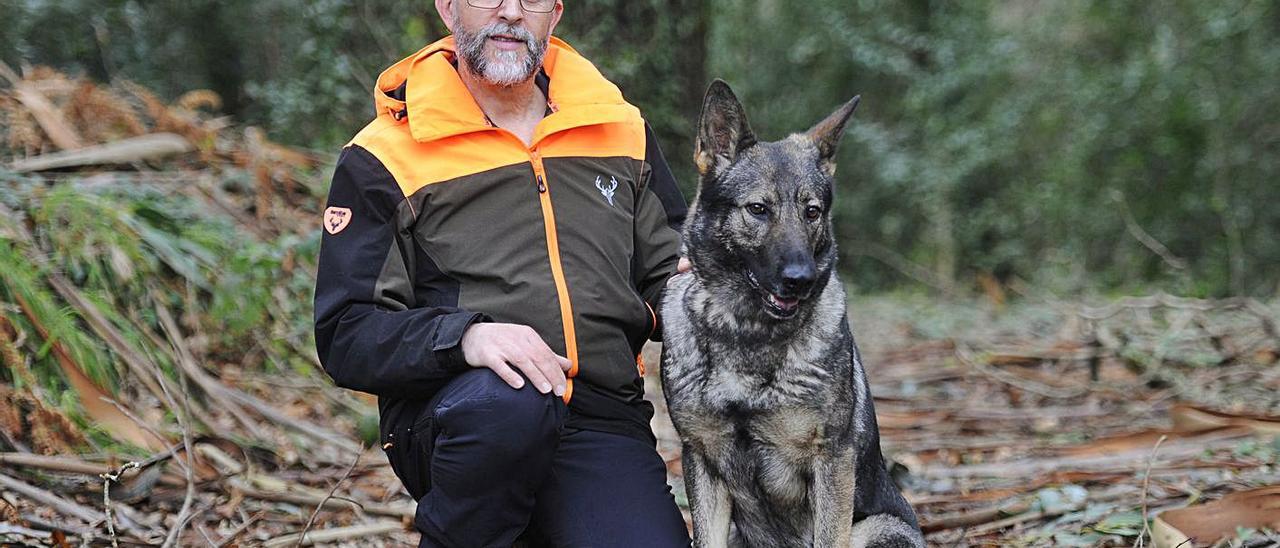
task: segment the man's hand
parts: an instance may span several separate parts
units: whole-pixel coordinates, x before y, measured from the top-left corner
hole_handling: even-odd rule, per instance
[[[531,327],[523,325],[496,323],[475,323],[467,329],[461,341],[464,358],[472,367],[490,369],[516,390],[523,387],[525,381],[513,368],[517,369],[527,377],[538,391],[544,394],[554,391],[557,396],[563,396],[566,390],[566,373],[573,366],[567,358],[555,354]]]
[[[667,286],[670,286],[673,280],[679,276],[687,273],[691,271],[692,267],[691,261],[688,258],[680,257],[677,266],[677,270],[666,281]]]

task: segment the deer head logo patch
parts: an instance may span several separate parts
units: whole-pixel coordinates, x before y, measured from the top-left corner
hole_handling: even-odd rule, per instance
[[[613,197],[619,184],[615,177],[610,176],[610,185],[606,186],[602,180],[602,176],[597,176],[595,183],[596,186],[607,200],[610,206],[614,205]]]
[[[333,235],[337,234],[345,229],[351,221],[352,213],[349,208],[337,207],[330,207],[325,210],[323,224],[326,231]]]

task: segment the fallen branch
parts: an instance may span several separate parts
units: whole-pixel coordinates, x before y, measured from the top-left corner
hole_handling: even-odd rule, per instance
[[[87,540],[93,538],[95,534],[94,528],[74,524],[67,520],[57,521],[52,521],[43,516],[27,513],[23,513],[18,516],[18,520],[33,528],[46,531],[68,533],[80,536]]]
[[[97,476],[112,471],[107,465],[92,463],[67,457],[20,453],[0,453],[0,464],[8,466],[22,466],[54,471]]]
[[[46,541],[52,537],[52,533],[8,523],[0,523],[0,535],[6,536],[13,535],[44,540]]]
[[[264,513],[260,512],[243,521],[244,522],[216,544],[213,548],[222,548],[236,541],[236,539],[245,533],[248,529],[262,518]]]
[[[298,493],[271,491],[262,490],[252,486],[247,482],[239,478],[233,478],[229,481],[233,487],[238,490],[246,497],[265,501],[282,502],[301,505],[319,505],[326,508],[335,509],[358,509],[367,514],[381,515],[402,518],[413,518],[416,512],[415,505],[410,504],[392,505],[357,502],[335,498],[327,500],[323,496]]]
[[[1068,389],[1050,386],[1024,379],[989,365],[984,360],[976,359],[966,344],[957,343],[955,353],[956,357],[963,363],[987,377],[1030,393],[1056,399],[1068,399],[1082,396],[1088,392],[1087,388]]]
[[[361,451],[346,470],[341,478],[335,483],[326,496],[317,506],[310,516],[299,536],[297,546],[301,546],[304,538],[311,527],[326,502],[334,497],[335,492],[350,475],[359,462],[364,449],[362,445]]]
[[[1049,472],[1074,471],[1087,471],[1138,472],[1146,463],[1146,449],[1099,456],[1070,456],[968,465],[927,467],[917,471],[920,476],[936,478],[957,478],[974,477],[997,478],[1025,478]],[[1209,450],[1235,447],[1239,439],[1252,434],[1246,428],[1226,429],[1213,435],[1173,441],[1166,444],[1162,462],[1169,464],[1182,459],[1193,459],[1202,455]]]
[[[1124,498],[1130,495],[1131,491],[1123,485],[1105,492],[1090,496],[1076,504],[1064,505],[1059,507],[1024,513],[970,528],[965,531],[965,537],[975,537],[995,532],[1024,523],[1041,519],[1055,517],[1080,510],[1089,505],[1113,501]]]
[[[211,376],[191,360],[180,359],[176,361],[185,374],[191,378],[205,392],[218,399],[227,399],[251,409],[271,421],[298,431],[321,442],[333,445],[349,452],[359,452],[359,445],[342,434],[305,421],[295,419],[257,398],[227,386]],[[166,330],[177,333],[177,326],[170,312],[158,300],[152,299],[155,301],[157,316]]]
[[[1141,500],[1141,513],[1143,524],[1143,528],[1138,537],[1136,544],[1137,548],[1142,548],[1146,545],[1144,539],[1150,532],[1149,521],[1147,517],[1148,513],[1148,501],[1149,483],[1152,465],[1155,459],[1161,445],[1167,438],[1166,436],[1161,436],[1153,448],[1148,463],[1146,471],[1143,477]]]
[[[102,516],[95,510],[62,498],[48,491],[0,473],[0,486],[15,492],[32,500],[50,507],[61,514],[78,519],[87,523],[95,523],[101,520]]]
[[[13,171],[21,173],[101,165],[129,164],[143,161],[156,160],[189,152],[195,149],[188,140],[180,135],[169,133],[158,133],[129,138],[110,143],[42,155],[15,161],[8,167]]]
[[[195,464],[190,424],[191,418],[188,384],[185,376],[179,376],[182,400],[182,413],[177,412],[178,407],[169,392],[164,379],[166,375],[156,366],[154,373],[162,388],[171,408],[175,409],[175,415],[182,431],[182,439],[186,461],[186,490],[183,503],[174,526],[170,531],[161,547],[167,548],[176,544],[182,531],[193,516],[191,508],[195,495],[195,481],[194,474]]]
[[[360,538],[369,538],[396,532],[403,531],[405,526],[396,522],[381,522],[372,524],[335,528],[307,533],[306,535],[294,534],[284,536],[265,542],[262,546],[266,548],[279,548],[292,545],[305,546],[323,542],[334,542],[347,539]]]
[[[46,98],[38,89],[22,79],[6,64],[0,61],[0,76],[9,81],[14,89],[14,96],[32,115],[53,144],[63,150],[70,150],[77,149],[83,146],[81,139],[77,133],[62,115],[61,111]]]
[[[922,532],[928,533],[966,527],[988,523],[998,518],[1022,514],[1030,510],[1031,505],[1025,502],[1021,502],[1010,506],[1005,506],[953,513],[926,520],[921,523]]]

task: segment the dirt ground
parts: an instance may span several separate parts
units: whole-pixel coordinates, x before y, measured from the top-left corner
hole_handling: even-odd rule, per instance
[[[852,299],[852,318],[873,388],[885,451],[933,546],[1133,546],[1143,533],[1142,508],[1150,516],[1278,482],[1280,387],[1273,308],[1246,302],[1210,302],[1158,297],[1112,300],[1098,308],[1052,302],[1001,306],[989,299],[952,303],[901,295]],[[177,528],[176,545],[281,546],[296,544],[298,531],[309,530],[308,541],[340,546],[413,545],[412,506],[377,448],[366,449],[355,461],[359,424],[331,413],[342,408],[369,413],[371,402],[331,386],[323,378],[223,371],[220,379],[281,409],[285,418],[324,428],[338,436],[323,444],[296,428],[281,431],[274,446],[250,443],[236,435],[193,438],[196,486],[188,500],[182,466],[152,466],[142,473],[127,470],[112,487],[114,524],[121,545],[158,544]],[[99,545],[108,544],[100,473],[118,471],[125,459],[108,455],[46,456],[4,453],[0,541],[69,546],[86,537]],[[646,348],[648,392],[660,411],[653,424],[679,504],[687,506],[680,472],[678,439],[665,414],[658,378],[658,346]],[[1277,537],[1265,530],[1231,527],[1234,545],[1271,546]]]
[[[1132,546],[1141,532],[1144,503],[1149,516],[1234,492],[1280,482],[1277,466],[1280,401],[1280,369],[1274,366],[1277,341],[1265,322],[1276,317],[1273,308],[1245,314],[1228,304],[1161,298],[1115,300],[1099,309],[1047,301],[1005,306],[989,299],[943,303],[925,297],[885,296],[852,299],[849,310],[875,396],[884,454],[895,462],[893,473],[916,510],[931,546]],[[678,438],[662,410],[659,381],[651,370],[646,386],[660,413],[653,421],[677,496],[682,496]],[[1245,529],[1246,544],[1273,545],[1280,537]],[[648,364],[657,362],[656,348],[649,348]]]

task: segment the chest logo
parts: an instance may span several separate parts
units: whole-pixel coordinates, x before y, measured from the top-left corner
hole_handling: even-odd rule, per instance
[[[330,207],[325,210],[323,223],[326,231],[335,235],[344,230],[351,221],[352,213],[349,208],[337,207]]]
[[[610,176],[610,184],[607,186],[603,183],[602,176],[597,176],[595,183],[596,186],[607,200],[610,206],[614,206],[614,202],[613,198],[619,184],[615,177]]]

